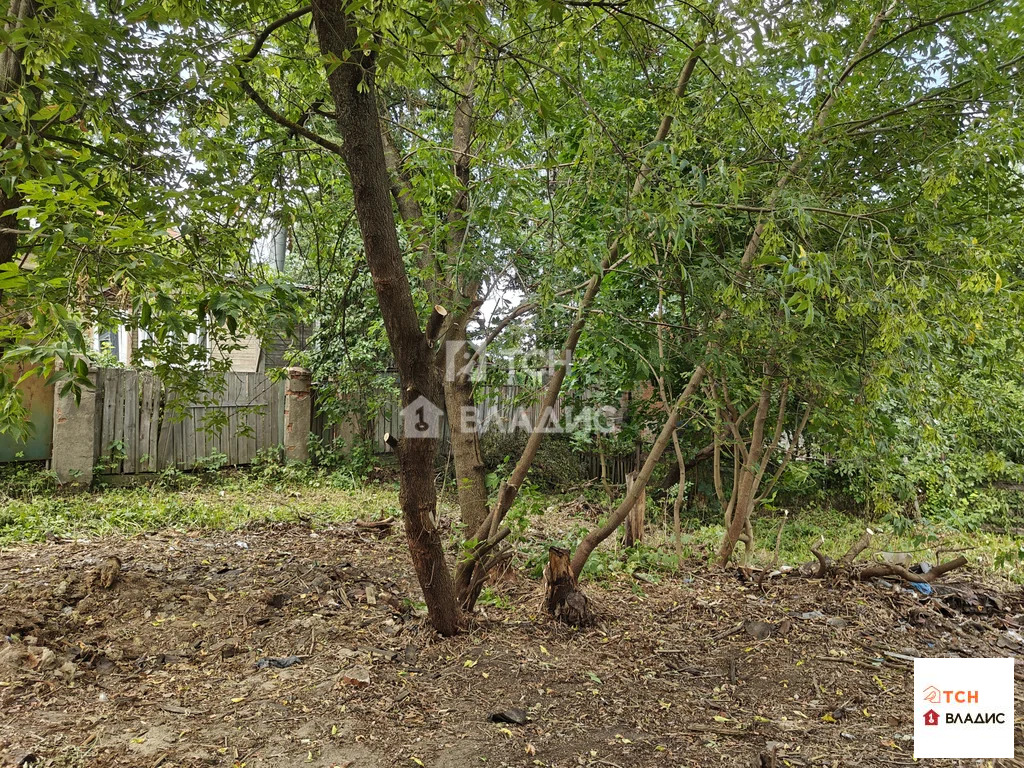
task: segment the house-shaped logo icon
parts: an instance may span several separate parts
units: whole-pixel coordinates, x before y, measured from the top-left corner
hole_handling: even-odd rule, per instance
[[[924,713],[924,717],[925,725],[932,726],[938,725],[939,721],[939,715],[936,711],[932,709]]]
[[[436,406],[427,397],[421,395],[401,410],[404,430],[403,437],[407,438],[429,438],[436,439],[441,436],[441,428],[444,411]]]
[[[941,703],[941,692],[936,686],[929,686],[923,690],[923,700],[933,704]]]

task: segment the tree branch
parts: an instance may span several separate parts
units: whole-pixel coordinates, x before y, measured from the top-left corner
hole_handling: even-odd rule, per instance
[[[342,157],[343,151],[340,145],[325,138],[306,128],[298,122],[289,119],[275,110],[259,95],[246,79],[242,78],[240,84],[243,90],[265,115],[278,124],[287,128],[295,134],[301,135],[320,146]]]
[[[768,461],[775,451],[780,441],[783,432],[786,410],[786,403],[789,387],[789,382],[787,378],[783,382],[779,396],[779,404],[776,422],[772,440],[764,454],[756,477],[755,486],[755,490],[759,487],[768,465]]]
[[[955,17],[969,14],[995,4],[997,0],[985,0],[968,8],[953,11],[938,17],[921,22],[912,26],[859,57],[850,67],[855,66],[890,47],[903,38],[925,28],[936,25]]]
[[[293,135],[300,135],[337,155],[342,156],[342,150],[340,145],[325,138],[308,129],[299,121],[292,120],[275,110],[255,89],[244,75],[240,74],[240,84],[243,90],[265,115],[278,124],[289,129]],[[259,53],[265,43],[276,30],[312,12],[312,5],[306,5],[284,16],[267,26],[256,38],[251,48],[239,61],[240,68],[252,62]]]
[[[312,5],[306,5],[284,16],[268,25],[256,38],[252,46],[249,50],[242,58],[240,63],[245,64],[250,63],[258,55],[268,38],[278,29],[312,12]]]
[[[684,391],[676,401],[658,437],[632,485],[630,491],[626,494],[616,510],[603,525],[587,534],[579,545],[572,559],[573,574],[578,578],[587,560],[594,549],[620,526],[633,508],[638,498],[645,488],[652,472],[674,434],[680,410],[698,388],[706,372],[702,364],[694,371]]]

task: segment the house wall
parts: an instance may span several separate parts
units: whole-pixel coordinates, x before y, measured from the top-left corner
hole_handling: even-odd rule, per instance
[[[310,323],[298,323],[292,331],[291,335],[287,337],[281,334],[273,334],[264,348],[264,369],[285,368],[292,364],[288,358],[289,352],[304,351],[308,348],[311,339],[316,329],[315,325]]]
[[[207,340],[207,346],[213,358],[230,360],[230,370],[239,373],[260,373],[277,368],[287,368],[291,363],[288,358],[289,353],[306,349],[315,330],[314,324],[299,323],[288,337],[275,333],[264,347],[257,335],[248,335],[237,340],[238,349],[222,350],[214,340]],[[124,324],[117,327],[118,361],[121,365],[144,368],[149,366],[139,355],[140,342],[146,338],[146,333],[137,329],[128,329]],[[101,351],[101,343],[97,329],[90,329],[87,334],[93,350]],[[196,343],[198,339],[194,334],[189,334],[189,343]]]
[[[238,373],[254,373],[263,371],[261,345],[258,337],[254,335],[249,335],[237,341],[240,346],[236,349],[224,350],[220,349],[216,342],[212,342],[211,354],[216,358],[230,360],[232,371]]]
[[[7,433],[0,434],[0,462],[48,460],[51,456],[54,401],[54,385],[45,383],[42,376],[34,375],[18,386],[29,414],[30,422],[33,426],[32,433],[27,442],[19,442]],[[10,376],[20,377],[25,369],[21,366],[7,371]]]

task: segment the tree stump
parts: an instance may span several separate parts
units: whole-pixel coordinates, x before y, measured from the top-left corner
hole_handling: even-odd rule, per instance
[[[577,581],[571,567],[571,556],[568,550],[556,547],[549,547],[549,562],[544,571],[546,591],[544,606],[548,613],[558,620],[573,625],[582,625],[589,622],[590,618],[587,598],[578,588]]]
[[[646,487],[640,493],[634,505],[630,511],[625,521],[625,530],[624,543],[625,547],[631,547],[644,540],[646,497]],[[636,480],[636,473],[632,472],[626,475],[626,490],[627,496]]]

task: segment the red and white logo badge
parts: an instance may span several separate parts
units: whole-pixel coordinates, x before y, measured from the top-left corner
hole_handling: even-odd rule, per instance
[[[1012,758],[1014,754],[1014,660],[1010,658],[977,659],[973,658],[917,658],[914,664],[914,758]]]

